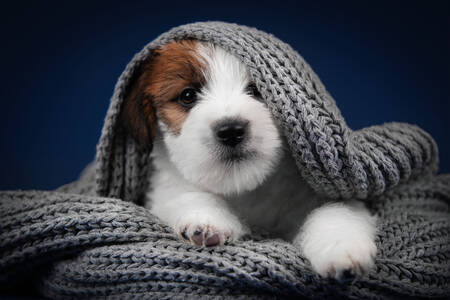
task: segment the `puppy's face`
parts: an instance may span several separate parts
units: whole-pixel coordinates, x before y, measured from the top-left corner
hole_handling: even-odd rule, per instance
[[[170,43],[157,50],[145,65],[139,78],[129,92],[124,109],[124,121],[128,128],[143,146],[150,146],[154,137],[161,139],[166,147],[169,158],[186,180],[204,189],[215,193],[228,194],[251,190],[261,184],[274,168],[279,159],[281,144],[278,132],[270,113],[258,97],[258,93],[249,76],[247,69],[238,59],[212,44],[189,40]]]

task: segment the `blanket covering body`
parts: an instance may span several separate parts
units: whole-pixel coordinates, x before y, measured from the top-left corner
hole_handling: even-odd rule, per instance
[[[335,102],[314,72],[296,51],[273,36],[249,27],[219,22],[202,22],[177,27],[163,34],[143,48],[130,62],[117,82],[98,145],[95,164],[88,167],[78,181],[64,186],[55,191],[9,191],[0,193],[0,284],[20,281],[24,274],[37,286],[39,292],[50,298],[211,298],[282,298],[304,296],[308,297],[389,298],[396,299],[410,296],[444,298],[450,296],[450,175],[438,175],[438,151],[434,140],[425,132],[416,126],[400,123],[390,123],[354,131],[348,128]],[[239,58],[246,64],[262,98],[281,127],[302,176],[318,194],[331,199],[363,199],[378,217],[376,266],[367,274],[351,283],[340,283],[317,276],[298,249],[284,241],[252,236],[225,246],[213,248],[197,248],[180,241],[172,231],[140,205],[148,188],[151,169],[150,152],[142,150],[120,124],[119,119],[123,101],[143,62],[151,56],[154,49],[171,41],[181,39],[196,39],[215,43]]]

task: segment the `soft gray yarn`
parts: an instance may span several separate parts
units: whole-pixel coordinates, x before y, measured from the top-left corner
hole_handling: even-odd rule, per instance
[[[18,280],[24,274],[32,274],[41,293],[51,298],[141,298],[169,299],[178,298],[280,298],[304,296],[310,297],[389,298],[395,299],[408,296],[445,298],[450,295],[450,214],[450,175],[435,176],[438,164],[437,148],[432,138],[419,128],[407,124],[391,123],[355,131],[348,128],[335,103],[318,78],[302,58],[287,45],[270,35],[248,27],[216,22],[206,22],[177,27],[157,38],[136,55],[118,80],[98,146],[96,164],[87,168],[80,180],[52,192],[28,191],[0,192],[0,284]],[[127,88],[138,73],[140,65],[156,47],[174,39],[193,38],[214,42],[239,57],[248,67],[265,101],[282,126],[302,175],[316,191],[330,198],[365,198],[379,218],[376,266],[370,273],[349,285],[322,279],[312,272],[308,263],[293,245],[279,240],[265,240],[254,237],[218,248],[196,248],[179,241],[170,229],[137,204],[148,187],[150,164],[148,153],[143,153],[117,122]]]
[[[127,66],[117,82],[98,147],[97,156],[98,168],[97,172],[98,194],[132,200],[136,199],[147,187],[147,156],[141,154],[132,139],[117,132],[115,127],[119,111],[128,87],[143,61],[150,55],[153,49],[172,40],[190,38],[212,42],[219,45],[239,58],[246,64],[257,87],[273,114],[281,123],[295,159],[304,178],[317,192],[332,198],[366,198],[373,195],[379,195],[387,189],[407,180],[436,173],[438,164],[437,146],[432,138],[418,127],[408,124],[392,123],[353,131],[347,126],[334,101],[317,76],[299,54],[290,47],[273,36],[255,29],[237,25],[218,22],[207,22],[186,25],[174,28],[147,45]]]

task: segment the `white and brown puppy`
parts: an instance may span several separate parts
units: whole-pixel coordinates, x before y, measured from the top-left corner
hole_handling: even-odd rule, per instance
[[[323,276],[339,278],[343,276],[363,273],[372,266],[375,253],[375,220],[361,203],[346,203],[324,204],[303,181],[268,109],[261,100],[245,66],[235,57],[215,45],[191,40],[184,40],[170,43],[156,50],[143,67],[139,77],[131,88],[125,104],[123,118],[127,127],[143,147],[153,147],[152,155],[156,170],[151,177],[152,189],[148,191],[150,202],[145,204],[155,215],[168,224],[186,241],[199,246],[214,246],[238,239],[254,227],[262,228],[276,236],[292,241],[310,261],[314,270]]]

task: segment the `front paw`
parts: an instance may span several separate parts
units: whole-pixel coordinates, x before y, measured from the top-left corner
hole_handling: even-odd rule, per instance
[[[367,238],[368,239],[332,241],[325,241],[319,242],[314,250],[308,256],[313,269],[323,277],[333,278],[341,281],[350,280],[366,273],[374,266],[374,259],[376,252],[376,245],[371,239]]]
[[[243,228],[237,220],[232,217],[226,218],[221,216],[212,217],[190,216],[192,217],[186,216],[175,226],[176,233],[185,241],[196,246],[205,246],[207,247],[223,245],[239,238],[243,233]]]
[[[219,229],[212,225],[205,224],[201,225],[186,224],[178,229],[178,234],[186,241],[194,245],[199,246],[206,246],[206,247],[222,245],[232,240],[232,230],[227,230]]]

